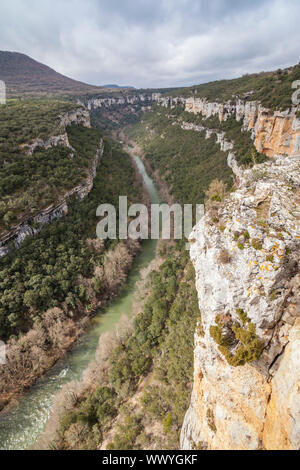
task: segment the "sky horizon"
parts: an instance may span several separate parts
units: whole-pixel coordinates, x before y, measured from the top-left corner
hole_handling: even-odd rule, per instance
[[[115,84],[140,88],[162,88],[194,85],[214,80],[239,77],[247,73],[254,73],[288,67],[299,62],[300,30],[298,26],[300,15],[300,0],[212,0],[208,3],[204,0],[145,0],[141,2],[137,0],[42,0],[26,0],[26,6],[22,0],[1,0],[0,13],[3,23],[0,32],[1,50],[13,51],[23,53],[71,78],[95,85]]]

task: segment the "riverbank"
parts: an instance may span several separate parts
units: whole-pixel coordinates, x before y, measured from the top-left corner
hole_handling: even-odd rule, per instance
[[[139,156],[143,162],[149,174],[153,179],[159,190],[159,192],[163,201],[171,206],[174,202],[174,198],[171,194],[166,184],[162,179],[158,171],[153,170],[142,149],[138,144],[130,139],[124,132],[125,131],[120,131],[118,135],[122,142],[124,142],[128,146],[132,148],[132,153]]]
[[[29,314],[24,314],[27,322],[29,316],[34,317],[34,322],[25,327],[22,334],[12,336],[6,343],[6,365],[0,366],[0,408],[2,415],[15,406],[24,394],[69,351],[75,346],[89,326],[97,311],[104,308],[114,298],[118,296],[125,283],[134,259],[141,248],[139,242],[129,240],[125,242],[104,244],[104,242],[95,238],[96,223],[96,209],[100,202],[118,203],[119,191],[127,193],[131,201],[149,204],[149,199],[136,165],[129,155],[116,150],[111,150],[107,149],[99,167],[92,192],[84,202],[76,202],[70,216],[66,217],[64,221],[55,223],[55,228],[47,227],[45,235],[41,233],[30,242],[40,257],[41,275],[33,277],[34,281],[44,285],[56,291],[63,290],[67,293],[53,298],[53,306],[43,312],[35,306],[32,287],[28,292]],[[23,269],[32,272],[30,249],[23,248],[16,254],[28,260]],[[75,232],[79,228],[83,233],[82,241],[78,238],[74,244],[67,234],[72,232],[73,224]],[[49,239],[48,253],[40,253],[40,244]],[[57,274],[54,269],[55,263],[60,264]],[[82,229],[81,221],[90,229]],[[78,269],[78,265],[85,268]]]
[[[89,303],[83,304],[73,311],[72,318],[68,317],[61,308],[53,308],[46,312],[42,321],[18,340],[13,340],[9,342],[6,349],[7,363],[0,372],[1,385],[0,416],[8,412],[12,407],[17,406],[19,401],[30,388],[68,352],[72,349],[88,329],[97,310],[104,309],[106,305],[119,295],[127,279],[134,260],[141,248],[139,243],[128,241],[105,253],[108,261],[103,273],[109,269],[118,276],[109,273],[106,291],[102,296],[95,291],[91,279],[82,278],[80,282],[84,284],[90,291]],[[97,240],[90,240],[94,247],[100,245]],[[95,275],[100,269],[95,265]]]
[[[126,310],[131,311],[134,288],[136,283],[139,278],[141,269],[147,267],[155,255],[156,241],[149,240],[143,243],[143,251],[135,258],[126,283],[119,297],[108,306],[105,310],[100,312],[92,321],[92,326],[71,351],[50,370],[24,397],[20,402],[18,406],[0,418],[0,448],[5,449],[26,449],[33,446],[39,436],[43,431],[50,414],[53,398],[63,385],[74,381],[78,382],[91,361],[93,360],[100,336],[113,328]],[[147,187],[153,202],[159,202],[159,196],[152,182],[147,180]],[[143,164],[140,170],[143,171]]]
[[[194,272],[185,249],[170,241],[160,243],[156,258],[142,274],[142,278],[137,287],[139,296],[138,305],[134,306],[130,319],[124,319],[117,327],[115,332],[100,338],[96,359],[85,372],[81,382],[69,384],[56,399],[45,433],[35,449],[82,450],[179,449],[179,433],[190,398],[193,374],[193,333],[200,314],[194,284]]]

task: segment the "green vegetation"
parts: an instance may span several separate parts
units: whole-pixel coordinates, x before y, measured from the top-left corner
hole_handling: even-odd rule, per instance
[[[245,240],[249,240],[250,239],[250,235],[248,231],[245,231],[243,234]]]
[[[153,272],[152,277],[152,288],[151,293],[145,305],[144,310],[136,319],[134,335],[130,339],[127,344],[121,346],[115,352],[112,357],[112,365],[110,373],[110,380],[112,384],[117,390],[121,390],[125,383],[131,388],[135,386],[139,377],[148,371],[153,363],[153,359],[161,347],[162,337],[164,334],[168,317],[171,316],[171,321],[175,322],[179,320],[180,315],[184,315],[185,307],[185,299],[190,299],[191,294],[188,289],[188,284],[181,285],[180,281],[183,275],[188,254],[185,253],[180,257],[170,253],[166,261],[161,267],[159,272]],[[188,366],[182,358],[179,365],[177,353],[172,358],[171,350],[174,354],[174,345],[168,344],[169,361],[165,361],[167,370],[163,370],[164,374],[171,375],[176,374],[177,367],[183,374]],[[192,297],[194,300],[192,310],[190,304],[186,305],[188,309],[187,314],[197,313],[197,303],[196,298]],[[180,286],[180,294],[177,299],[179,284]]]
[[[141,422],[141,417],[127,415],[122,423],[118,425],[118,434],[114,437],[114,441],[107,445],[107,450],[132,450],[135,446],[136,441],[143,429]]]
[[[119,420],[113,440],[108,446],[109,450],[124,450],[144,448],[154,438],[148,432],[149,423],[156,422],[160,424],[166,448],[178,448],[179,435],[185,412],[188,406],[191,390],[189,385],[193,376],[193,335],[199,316],[198,302],[194,284],[194,271],[184,245],[177,244],[177,248],[173,247],[168,252],[165,261],[158,270],[151,273],[149,290],[143,309],[135,318],[133,332],[114,351],[110,360],[107,386],[110,391],[110,410],[120,407]],[[82,422],[87,424],[81,448],[87,448],[87,443],[90,443],[96,426],[102,436],[96,446],[100,446],[107,423],[107,415],[109,408],[105,407],[106,413],[100,415],[98,410],[99,402],[95,403],[93,396],[99,396],[104,387],[100,387],[91,397],[84,395],[73,411],[63,418],[60,429],[62,438],[61,447],[71,447],[68,429],[73,423]],[[137,409],[132,409],[128,400],[136,391],[141,378],[147,376],[149,383],[144,389]]]
[[[221,151],[214,138],[206,140],[204,133],[183,130],[178,126],[172,125],[173,121],[167,117],[159,107],[159,114],[155,111],[144,114],[143,121],[127,131],[127,135],[141,146],[153,170],[158,170],[161,177],[166,184],[169,191],[177,202],[196,204],[203,203],[205,196],[205,192],[208,188],[212,180],[221,175],[228,188],[233,184],[232,173],[227,164],[227,154]]]
[[[60,119],[60,115],[78,108],[78,105],[62,101],[48,100],[30,100],[26,101],[11,101],[5,106],[0,106],[0,167],[4,164],[12,163],[24,157],[20,149],[20,145],[28,143],[37,138],[45,139],[52,135],[57,135],[61,132]]]
[[[236,367],[246,365],[244,364],[253,362],[259,359],[262,353],[264,345],[257,336],[255,326],[248,318],[246,313],[242,310],[238,308],[237,313],[241,321],[242,326],[237,322],[229,321],[227,317],[220,315],[215,320],[217,326],[210,326],[210,335],[219,346],[219,350],[223,354],[229,365]]]
[[[258,239],[254,239],[251,241],[251,245],[254,249],[258,250],[262,250],[263,247],[262,242]]]
[[[218,119],[214,118],[208,119],[205,124],[209,127],[215,127],[225,132],[226,139],[234,143],[234,150],[236,157],[237,162],[241,165],[247,166],[251,166],[255,164],[262,163],[268,159],[265,156],[257,151],[251,138],[251,131],[242,131],[242,125],[236,119],[232,117],[220,123]]]
[[[96,209],[100,203],[118,204],[119,194],[128,194],[129,202],[135,202],[140,199],[141,189],[140,183],[132,184],[135,178],[135,174],[129,156],[122,151],[119,146],[106,141],[105,150],[94,184],[94,188],[83,201],[74,200],[69,202],[69,212],[68,216],[60,220],[53,221],[50,225],[45,226],[39,234],[32,238],[27,238],[18,251],[14,250],[8,255],[0,260],[0,287],[2,294],[0,300],[0,338],[6,339],[13,335],[17,335],[32,328],[33,324],[40,321],[47,309],[64,304],[67,311],[74,311],[79,303],[89,304],[89,297],[85,293],[85,289],[77,283],[78,275],[88,278],[92,277],[95,265],[102,266],[104,262],[104,255],[96,252],[86,242],[87,238],[95,239],[96,225],[98,221],[96,217]],[[94,129],[87,131],[80,129],[78,135],[73,128],[70,134],[71,143],[77,146],[85,139],[85,147],[92,155],[96,150],[100,137],[100,132]],[[102,287],[97,280],[97,290]]]
[[[292,86],[293,82],[300,79],[300,64],[284,70],[278,70],[274,72],[270,72],[243,76],[243,77],[231,80],[222,80],[188,88],[174,90],[171,94],[175,97],[179,95],[184,97],[195,96],[198,98],[202,98],[206,97],[209,101],[214,101],[223,102],[234,99],[236,97],[250,101],[256,100],[260,101],[266,107],[274,109],[285,109],[292,106],[291,98],[293,93]]]
[[[60,425],[60,432],[63,434],[69,429],[72,424],[79,423],[83,423],[92,427],[98,423],[103,427],[112,419],[117,415],[119,400],[113,389],[106,387],[100,387],[91,395],[86,395],[81,399],[76,412],[68,412],[63,418]]]
[[[220,122],[218,116],[211,117],[207,119],[203,118],[199,115],[195,115],[191,113],[185,112],[182,115],[182,119],[185,121],[191,122],[209,129],[216,129],[225,132],[225,139],[234,143],[234,148],[233,150],[235,154],[237,162],[241,165],[246,166],[252,166],[255,164],[262,163],[267,160],[267,157],[257,151],[252,140],[250,131],[244,131],[242,128],[242,123],[237,121],[233,116],[224,121]]]
[[[3,166],[0,170],[0,227],[9,229],[12,223],[16,223],[18,219],[29,217],[52,204],[58,202],[61,197],[86,179],[88,168],[92,163],[100,141],[100,133],[94,129],[89,129],[82,126],[72,125],[68,130],[68,134],[71,145],[77,150],[76,155],[70,148],[59,146],[47,150],[37,149],[32,156],[28,156],[17,160],[12,164]]]
[[[69,141],[76,151],[64,146],[59,146],[48,149],[37,148],[32,155],[25,155],[26,149],[21,147],[37,138],[46,139],[51,136],[60,134],[66,131],[60,124],[62,114],[76,109],[78,105],[65,102],[40,100],[42,101],[27,101],[13,102],[0,108],[0,231],[8,230],[18,223],[53,204],[57,203],[63,195],[84,181],[87,176],[87,169],[91,166],[100,138],[99,132],[95,130],[73,125],[68,130]]]

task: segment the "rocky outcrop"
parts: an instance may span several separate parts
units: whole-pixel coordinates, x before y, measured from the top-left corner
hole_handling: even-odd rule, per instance
[[[40,139],[36,139],[30,144],[25,144],[20,147],[21,149],[25,151],[26,155],[32,155],[37,148],[48,149],[54,147],[60,146],[64,146],[70,148],[72,148],[69,143],[69,141],[67,133],[66,133],[56,136],[49,137],[49,139],[44,140]]]
[[[67,126],[74,124],[82,125],[85,127],[91,127],[90,121],[90,117],[89,112],[85,109],[80,107],[70,112],[64,114],[59,117],[60,122],[59,127],[62,131],[62,133],[55,136],[51,136],[45,140],[38,138],[28,144],[24,144],[19,147],[28,155],[32,155],[37,148],[47,149],[58,146],[64,146],[72,149],[73,150],[69,142],[68,135],[66,131]]]
[[[60,116],[60,126],[65,128],[70,125],[74,123],[82,125],[89,128],[91,127],[90,119],[90,115],[88,111],[82,107],[73,110]]]
[[[226,139],[226,133],[215,129],[209,129],[203,126],[187,122],[182,122],[180,125],[183,130],[191,130],[197,132],[205,132],[206,139],[208,139],[214,135],[216,136],[217,142],[220,146],[223,152],[228,152],[228,166],[230,167],[237,178],[238,182],[242,179],[243,175],[243,169],[238,165],[234,151],[233,152],[234,147],[234,143]]]
[[[195,228],[190,238],[192,259],[196,272],[196,284],[202,318],[195,335],[194,387],[190,406],[185,419],[181,435],[181,445],[183,449],[298,449],[300,445],[300,297],[299,251],[300,245],[300,157],[281,158],[254,167],[244,172],[238,189],[219,205],[213,216],[209,211]],[[237,363],[238,354],[246,360]]]
[[[141,93],[143,94],[131,95],[127,95],[112,97],[96,97],[82,101],[79,101],[80,104],[86,107],[90,111],[95,109],[102,108],[108,108],[112,106],[138,105],[144,106],[148,104],[149,105],[156,101],[160,99],[161,93]]]
[[[176,97],[167,96],[160,93],[143,93],[135,95],[127,95],[115,97],[104,97],[88,99],[79,103],[91,110],[103,107],[109,108],[111,106],[139,105],[146,110],[151,104],[156,103],[164,107],[172,109],[178,106],[182,106],[185,111],[196,114],[200,114],[205,118],[209,118],[215,116],[219,117],[220,122],[225,121],[230,117],[234,117],[239,121],[243,121],[243,130],[251,131],[253,140],[257,151],[269,157],[280,156],[295,156],[300,155],[300,119],[297,118],[297,111],[300,107],[294,106],[291,110],[283,111],[274,111],[264,108],[259,102],[242,100],[238,98],[225,103],[211,102],[204,98],[203,99],[194,97],[186,98],[180,96]]]
[[[30,218],[24,221],[13,229],[10,233],[0,239],[0,257],[5,256],[10,250],[10,246],[12,245],[19,248],[24,240],[29,236],[33,236],[41,230],[43,226],[50,223],[55,219],[63,218],[62,217],[68,214],[68,201],[74,194],[77,199],[82,199],[86,197],[93,188],[93,182],[96,175],[98,165],[104,150],[104,144],[102,138],[98,149],[89,170],[85,182],[66,193],[56,205],[52,205]]]
[[[297,107],[293,107],[291,110],[283,111],[274,111],[264,108],[258,101],[243,101],[238,99],[234,102],[228,102],[224,104],[216,102],[209,102],[205,99],[192,98],[188,98],[185,103],[185,111],[200,114],[206,118],[217,116],[221,122],[228,119],[228,117],[233,116],[239,121],[243,121],[243,129],[251,131],[255,146],[258,151],[269,157],[280,156],[293,156],[300,155],[300,120],[296,118]]]

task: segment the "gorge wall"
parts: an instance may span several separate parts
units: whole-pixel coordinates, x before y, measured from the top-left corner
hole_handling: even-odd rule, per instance
[[[274,111],[264,108],[258,101],[244,101],[237,99],[235,103],[229,102],[222,104],[214,102],[211,103],[204,99],[190,98],[186,100],[185,107],[186,111],[201,115],[207,118],[217,115],[220,121],[226,120],[230,116],[234,116],[239,121],[243,121],[243,129],[251,131],[255,146],[258,151],[269,157],[280,156],[293,156],[300,154],[300,121],[296,115],[297,107],[292,108],[292,110],[282,111]]]
[[[228,163],[237,177],[238,189],[208,212],[190,236],[190,255],[196,271],[196,281],[201,317],[195,335],[194,366],[194,386],[190,405],[181,432],[181,449],[236,450],[298,450],[300,446],[300,278],[299,270],[300,254],[300,133],[299,106],[286,111],[275,111],[262,107],[259,102],[238,100],[223,104],[195,98],[173,98],[160,96],[155,100],[161,105],[171,109],[181,105],[188,112],[202,115],[205,120],[216,115],[221,123],[231,117],[242,123],[242,131],[250,131],[256,150],[270,158],[267,163],[256,165],[250,170],[239,167],[235,159],[234,142],[227,141],[224,132],[188,122],[180,122],[182,129],[206,133],[206,139],[215,134],[222,150],[229,152]]]
[[[203,99],[194,97],[185,98],[181,96],[175,97],[166,96],[160,93],[143,93],[134,95],[125,95],[121,97],[92,98],[79,103],[85,106],[90,110],[104,107],[108,108],[113,105],[118,105],[122,106],[131,105],[139,105],[146,110],[155,103],[171,109],[181,105],[188,113],[200,114],[205,118],[217,116],[220,122],[225,121],[230,117],[235,117],[237,121],[243,123],[242,129],[246,131],[251,131],[254,144],[258,152],[262,153],[268,157],[281,156],[292,156],[300,154],[300,120],[297,116],[300,107],[294,106],[290,109],[285,111],[276,111],[265,108],[257,101],[250,101],[237,98],[224,103],[214,102],[210,102],[204,98]]]
[[[195,335],[195,354],[194,385],[190,408],[187,413],[181,435],[181,445],[183,449],[298,449],[300,445],[300,286],[299,264],[300,232],[300,156],[279,159],[265,163],[244,172],[239,188],[217,207],[219,224],[213,219],[210,210],[195,228],[190,237],[192,259],[196,272],[196,285],[202,318]],[[256,353],[261,357],[253,363]]]
[[[19,248],[23,242],[28,236],[32,236],[39,232],[45,224],[51,223],[54,219],[58,219],[68,214],[68,201],[73,196],[79,199],[85,198],[89,193],[93,187],[93,183],[99,162],[104,150],[104,143],[101,138],[98,149],[89,167],[85,181],[71,190],[67,192],[60,199],[57,204],[53,204],[45,209],[39,212],[32,217],[28,218],[22,222],[7,234],[0,239],[0,257],[5,256],[10,250],[11,245]],[[75,123],[91,128],[89,112],[83,108],[79,108],[71,112],[65,114],[60,117],[60,126],[64,131],[61,135],[55,136],[50,136],[47,140],[36,139],[32,142],[23,146],[24,151],[27,155],[31,155],[38,147],[46,149],[59,145],[71,148],[66,130],[67,126]]]

